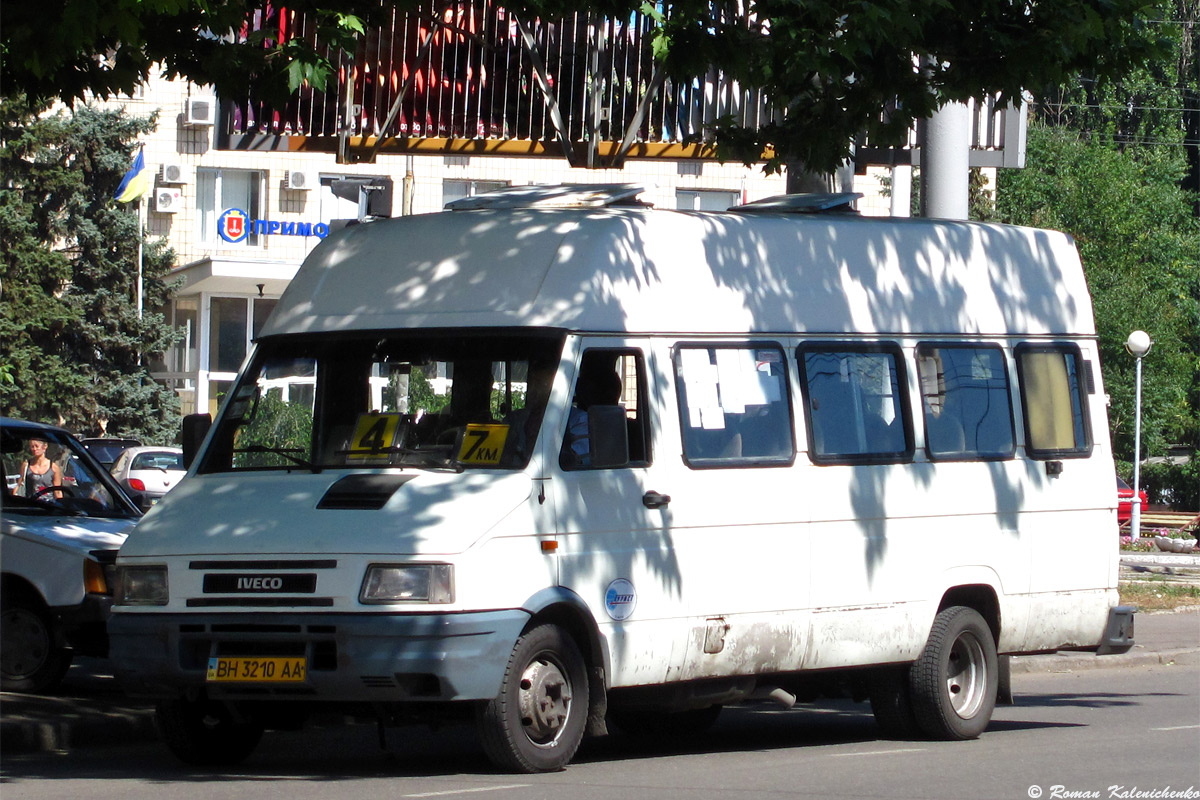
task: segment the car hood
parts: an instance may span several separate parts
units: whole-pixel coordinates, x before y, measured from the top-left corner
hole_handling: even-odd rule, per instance
[[[105,518],[11,513],[11,509],[5,509],[0,528],[4,535],[24,539],[63,550],[81,553],[86,553],[96,550],[114,550],[120,547],[137,520],[130,518]]]
[[[464,551],[531,495],[533,480],[523,473],[469,472],[410,472],[377,476],[328,472],[313,474],[296,472],[230,473],[191,476],[179,484],[145,515],[122,550],[122,556],[227,555],[281,553],[328,554],[452,554]],[[344,492],[337,502],[337,481],[361,479],[390,481],[390,490],[377,491],[363,503],[362,493]],[[377,508],[369,508],[372,497],[382,504]]]

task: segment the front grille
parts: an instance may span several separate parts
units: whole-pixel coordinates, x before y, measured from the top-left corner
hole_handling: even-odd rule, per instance
[[[335,626],[263,625],[219,624],[197,631],[195,625],[180,625],[179,656],[180,669],[192,671],[206,670],[210,658],[221,656],[306,657],[310,672],[331,672],[337,670],[338,652]]]
[[[333,597],[315,596],[323,573],[337,568],[338,562],[334,559],[261,559],[225,560],[196,560],[189,562],[188,569],[203,572],[201,593],[205,596],[186,598],[187,608],[328,608],[334,605]]]

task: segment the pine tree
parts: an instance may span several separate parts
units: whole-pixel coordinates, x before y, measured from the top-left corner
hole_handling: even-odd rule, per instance
[[[0,407],[5,415],[56,423],[89,435],[97,432],[99,418],[108,419],[108,432],[162,444],[175,439],[179,408],[175,394],[150,378],[149,364],[175,342],[175,334],[158,310],[166,306],[168,287],[164,281],[175,255],[160,242],[146,241],[143,250],[144,314],[139,318],[136,305],[139,225],[135,207],[118,205],[112,196],[132,161],[136,138],[155,129],[155,119],[129,116],[122,110],[101,110],[83,105],[73,112],[31,114],[23,97],[0,100],[0,240],[4,241],[0,269]]]

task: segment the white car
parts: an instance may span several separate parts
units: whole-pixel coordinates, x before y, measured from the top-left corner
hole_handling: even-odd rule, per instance
[[[137,507],[78,441],[61,428],[0,417],[0,451],[6,480],[0,508],[0,690],[39,693],[53,688],[65,674],[74,654],[105,657],[108,650],[107,622],[112,602],[112,574],[117,551],[141,513]],[[31,457],[30,442],[38,438],[47,444],[46,454],[58,467],[61,482],[38,490],[31,479],[18,487],[22,464]]]
[[[140,495],[143,509],[147,510],[156,503],[186,475],[181,448],[169,447],[142,446],[125,449],[117,458],[110,472],[126,492],[135,498]]]

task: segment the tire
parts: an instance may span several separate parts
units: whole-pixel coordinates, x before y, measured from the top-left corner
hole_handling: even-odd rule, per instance
[[[1005,655],[998,656],[998,674],[997,705],[1005,705],[1009,706],[1016,705],[1015,698],[1012,688],[1011,656]]]
[[[910,740],[924,737],[913,710],[910,686],[910,666],[881,669],[874,678],[869,688],[869,695],[872,711],[885,738],[901,740]]]
[[[962,606],[952,606],[941,611],[935,619],[928,641],[910,673],[910,689],[913,711],[920,728],[931,738],[943,740],[966,740],[978,737],[989,724],[996,701],[999,671],[995,643],[990,629],[978,611]]]
[[[6,592],[0,600],[0,689],[7,692],[41,693],[56,687],[61,681],[71,663],[72,653],[70,649],[58,645],[59,635],[53,618],[43,603],[26,592]]]
[[[160,731],[168,747],[175,756],[185,763],[196,766],[226,766],[241,763],[254,751],[260,741],[263,731],[262,725],[236,721],[227,707],[219,703],[172,700],[160,702],[156,708],[156,717]]]
[[[626,734],[639,738],[660,737],[668,737],[675,738],[699,735],[707,731],[715,724],[723,707],[719,704],[703,708],[671,712],[651,708],[625,707],[610,708],[606,717]]]
[[[558,626],[547,624],[530,629],[517,642],[510,657],[499,694],[480,709],[477,721],[479,738],[489,759],[500,769],[521,773],[551,772],[565,769],[582,741],[589,709],[589,690],[584,659],[572,638]]]

